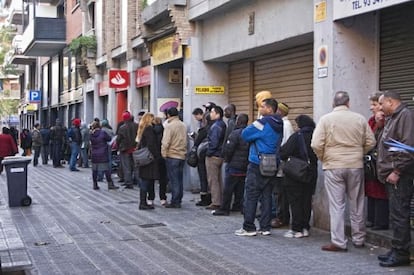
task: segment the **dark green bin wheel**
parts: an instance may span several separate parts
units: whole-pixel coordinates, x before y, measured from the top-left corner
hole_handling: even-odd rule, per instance
[[[30,206],[32,202],[32,200],[30,196],[27,196],[21,200],[21,205],[24,206]]]

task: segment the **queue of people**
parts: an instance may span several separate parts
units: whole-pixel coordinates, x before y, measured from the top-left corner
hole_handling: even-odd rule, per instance
[[[270,91],[260,91],[255,98],[259,116],[250,125],[248,114],[237,114],[235,104],[228,104],[223,108],[210,101],[202,107],[206,109],[195,108],[192,113],[198,127],[194,134],[190,135],[193,140],[192,150],[197,152],[197,168],[200,184],[200,199],[195,206],[204,207],[215,216],[227,216],[234,212],[243,213],[242,227],[234,232],[239,236],[270,235],[272,228],[290,227],[283,235],[287,238],[301,238],[310,236],[312,209],[312,199],[315,192],[318,175],[318,161],[320,161],[324,176],[324,187],[328,199],[330,223],[331,241],[320,249],[329,252],[347,252],[348,240],[345,234],[345,209],[349,207],[352,245],[356,248],[365,248],[366,228],[374,230],[393,230],[392,250],[377,257],[382,267],[392,267],[410,264],[410,204],[414,190],[414,154],[390,149],[385,142],[393,139],[414,147],[414,121],[413,112],[409,110],[395,91],[372,94],[369,98],[372,115],[367,121],[361,114],[351,111],[349,94],[344,91],[336,92],[333,99],[333,111],[320,118],[318,124],[308,115],[301,114],[295,117],[296,131],[288,118],[289,106],[274,99]],[[49,155],[55,168],[62,167],[65,152],[69,151],[69,169],[74,172],[79,171],[77,166],[79,157],[83,168],[88,168],[91,159],[93,190],[99,190],[98,183],[105,174],[109,190],[118,189],[112,179],[112,150],[119,151],[120,165],[118,171],[119,181],[126,189],[133,189],[138,184],[140,191],[139,210],[154,210],[155,185],[158,181],[160,204],[166,208],[181,209],[183,196],[183,171],[187,154],[188,141],[187,128],[180,118],[180,112],[174,107],[165,110],[165,120],[149,112],[141,112],[137,123],[129,111],[122,113],[122,120],[114,133],[107,120],[95,119],[89,128],[77,118],[73,119],[70,129],[65,129],[58,118],[53,128],[42,127],[36,122],[32,131],[23,130],[20,137],[24,156],[34,151],[33,167],[38,165],[38,158],[42,157],[42,164],[47,164]],[[283,172],[283,164],[293,157],[307,161],[309,172],[307,178],[299,180]],[[17,154],[17,145],[8,129],[4,129],[0,137],[0,174],[2,170],[1,161],[4,157]],[[147,165],[135,167],[133,156],[134,151],[146,146],[155,159]],[[275,155],[278,168],[270,176],[262,171],[262,159],[264,154]],[[367,154],[376,161],[375,175],[364,173],[364,158]],[[167,199],[167,186],[171,192],[170,200]]]

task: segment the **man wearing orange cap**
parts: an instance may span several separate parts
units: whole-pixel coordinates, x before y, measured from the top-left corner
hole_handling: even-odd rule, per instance
[[[255,97],[256,103],[258,110],[258,116],[260,119],[261,108],[263,107],[261,107],[263,100],[267,99],[272,98],[272,95],[270,91],[268,91],[264,90],[266,91],[261,91],[257,93]]]
[[[72,120],[72,127],[69,129],[68,134],[68,141],[70,145],[71,153],[70,159],[69,162],[69,167],[70,171],[78,171],[80,170],[76,168],[77,159],[80,152],[80,148],[82,141],[81,133],[80,128],[81,120],[78,118],[76,118]]]

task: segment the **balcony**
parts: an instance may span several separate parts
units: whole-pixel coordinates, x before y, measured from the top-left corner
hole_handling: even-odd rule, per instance
[[[36,57],[24,56],[21,47],[22,39],[22,35],[17,35],[13,38],[12,45],[12,49],[7,53],[5,57],[5,61],[7,64],[22,65],[30,65],[36,62]]]
[[[9,24],[17,25],[21,25],[22,23],[22,17],[23,15],[22,10],[22,6],[21,4],[19,5],[12,5],[9,10],[9,15],[7,20]]]
[[[142,13],[141,12],[142,19],[144,24],[149,25],[158,25],[161,20],[167,16],[168,18],[169,13],[169,9],[170,9],[174,6],[186,6],[186,0],[157,0],[152,4],[144,9]]]
[[[22,53],[26,56],[41,56],[50,57],[56,55],[60,51],[66,46],[66,20],[61,18],[36,17],[30,21],[22,36],[22,41],[20,45]]]

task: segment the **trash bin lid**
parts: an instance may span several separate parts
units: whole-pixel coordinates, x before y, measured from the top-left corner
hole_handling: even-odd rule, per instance
[[[29,162],[33,159],[31,157],[21,156],[8,156],[10,157],[5,157],[2,162],[3,165],[7,165],[19,163],[31,163]]]

